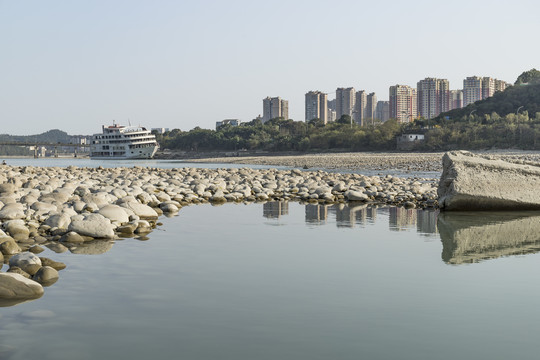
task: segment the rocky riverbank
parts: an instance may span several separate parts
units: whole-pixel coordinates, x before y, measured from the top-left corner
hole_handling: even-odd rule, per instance
[[[0,170],[0,254],[3,263],[9,265],[7,272],[0,273],[0,298],[4,299],[3,303],[42,296],[43,287],[55,282],[65,265],[37,255],[46,247],[58,252],[66,251],[83,252],[89,247],[95,246],[98,252],[119,237],[144,236],[157,225],[159,216],[176,214],[183,206],[205,203],[287,201],[318,203],[360,202],[398,205],[408,207],[436,207],[436,185],[438,178],[401,178],[389,176],[365,176],[358,174],[344,174],[321,171],[284,170],[226,169],[205,169],[187,168],[165,169],[136,167],[132,168],[53,168],[2,166]]]
[[[357,171],[368,171],[375,172],[379,171],[408,173],[423,172],[442,172],[442,160],[443,153],[376,153],[358,152],[356,153],[334,153],[291,155],[284,156],[278,155],[198,158],[182,159],[186,161],[198,163],[215,163],[244,164],[274,166],[283,166],[299,168]],[[473,152],[479,155],[502,159],[506,161],[519,161],[540,162],[540,152],[536,151],[506,150],[495,150],[491,151]]]

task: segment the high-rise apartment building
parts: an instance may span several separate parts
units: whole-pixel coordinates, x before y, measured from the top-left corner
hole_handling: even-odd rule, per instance
[[[353,112],[355,109],[355,89],[351,87],[352,88],[337,88],[336,93],[336,116],[338,120],[341,116],[346,115],[353,116]]]
[[[502,80],[499,80],[495,79],[495,92],[502,91],[503,91],[508,87],[513,85]]]
[[[365,113],[367,102],[367,92],[364,90],[360,90],[355,93],[355,106],[353,114],[353,119],[358,125],[362,126],[364,125]]]
[[[305,94],[305,118],[306,122],[314,119],[318,119],[322,120],[326,125],[328,121],[328,95],[319,91],[311,91]]]
[[[328,103],[328,109],[331,110],[336,111],[336,99],[332,99],[334,100],[328,100],[327,105]]]
[[[449,110],[449,99],[450,93],[448,80],[444,79],[426,78],[417,83],[417,96],[418,116],[428,119],[434,118],[442,112],[445,112]]]
[[[483,77],[482,80],[482,99],[486,99],[494,95],[495,91],[495,85],[496,79],[489,77]]]
[[[262,122],[264,123],[272,119],[277,118],[289,119],[288,112],[288,101],[284,100],[279,97],[272,98],[268,97],[263,100],[263,113]]]
[[[504,91],[510,84],[500,80],[494,78],[488,77],[483,77],[474,76],[468,77],[463,81],[463,107],[480,100],[486,99],[494,95],[498,91]]]
[[[375,118],[383,122],[387,121],[390,117],[389,116],[389,101],[378,101],[376,107],[376,109]]]
[[[463,107],[463,102],[464,104],[463,97],[463,90],[451,90],[450,93],[450,101],[449,110],[459,109]]]
[[[417,96],[416,89],[410,87],[406,85],[396,85],[389,88],[389,102],[390,118],[396,119],[400,122],[410,122],[417,117]]]
[[[366,100],[366,106],[364,112],[364,114],[363,125],[370,124],[374,124],[374,120],[376,117],[376,113],[377,99],[376,95],[373,91],[372,93],[368,94]]]
[[[336,111],[329,108],[328,109],[328,113],[327,120],[328,122],[332,122],[336,121],[337,117],[336,115]]]
[[[463,108],[470,104],[483,99],[483,93],[482,89],[483,79],[477,76],[473,76],[471,77],[467,77],[463,82]]]

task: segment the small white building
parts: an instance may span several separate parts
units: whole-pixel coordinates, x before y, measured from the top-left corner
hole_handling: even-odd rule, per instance
[[[164,134],[164,133],[169,131],[169,128],[151,128],[152,133],[153,132],[157,132],[159,134]]]
[[[402,134],[398,136],[397,137],[397,149],[400,150],[407,150],[411,149],[419,142],[423,142],[425,138],[425,134],[415,133],[405,133],[407,134]]]
[[[218,128],[224,125],[239,126],[241,122],[239,119],[224,119],[226,120],[216,122],[216,130],[220,129]]]

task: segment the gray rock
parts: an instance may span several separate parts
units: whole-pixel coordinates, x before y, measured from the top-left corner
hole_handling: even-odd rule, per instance
[[[9,260],[9,267],[19,267],[24,271],[32,275],[42,266],[41,261],[39,257],[33,253],[29,252],[24,252],[13,255]]]
[[[49,286],[53,284],[58,280],[59,276],[58,271],[55,269],[49,266],[43,266],[35,273],[32,279],[37,282],[44,286]]]
[[[0,306],[10,306],[28,300],[36,299],[42,296],[44,292],[43,287],[38,283],[32,280],[26,278],[19,274],[11,273],[0,273]]]
[[[59,241],[64,243],[79,244],[85,242],[85,238],[73,231],[71,231],[61,236]]]
[[[17,189],[17,187],[12,183],[2,183],[4,184],[0,184],[0,193],[14,193]]]
[[[109,219],[109,220],[118,222],[122,224],[127,223],[129,220],[129,215],[126,210],[126,209],[114,204],[108,204],[110,205],[106,205],[99,209],[98,213]]]
[[[11,267],[6,271],[9,273],[15,273],[21,275],[26,278],[29,279],[31,278],[31,275],[23,270],[19,267],[15,266]]]
[[[63,213],[59,214],[51,215],[44,223],[52,228],[54,228],[67,229],[69,226],[71,222],[71,218],[68,214]]]
[[[140,217],[140,219],[150,220],[154,220],[158,218],[158,214],[157,213],[154,209],[147,205],[134,202],[129,202],[125,203],[121,203],[120,206],[124,207],[132,211],[136,215]]]
[[[26,217],[26,216],[23,205],[19,203],[15,203],[11,204],[6,204],[0,211],[0,220],[7,220],[22,219]]]
[[[3,255],[13,255],[18,253],[22,250],[21,249],[15,241],[15,240],[9,237],[10,238],[0,238],[0,253],[1,251]]]
[[[61,244],[56,242],[51,242],[53,243],[46,244],[45,246],[56,253],[63,253],[68,251],[68,248],[65,246]]]
[[[114,230],[110,220],[106,218],[100,214],[89,214],[82,220],[75,220],[71,222],[68,228],[69,231],[73,231],[81,235],[89,236],[95,238],[114,238]]]
[[[439,204],[442,210],[527,210],[540,209],[540,167],[536,166],[511,163],[501,160],[492,160],[463,151],[447,152],[443,157],[443,171],[438,188]]]
[[[11,221],[6,221],[4,224],[5,230],[9,233],[11,237],[17,241],[22,241],[20,240],[28,239],[30,232],[28,228],[25,224],[23,220],[9,220]]]
[[[49,266],[57,270],[62,270],[66,268],[66,264],[44,257],[40,257],[41,263],[42,261],[42,266]]]
[[[370,198],[367,195],[361,192],[352,190],[351,190],[344,192],[345,197],[350,201],[366,201]]]

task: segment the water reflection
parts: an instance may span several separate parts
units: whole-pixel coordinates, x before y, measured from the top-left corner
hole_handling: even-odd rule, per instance
[[[263,204],[263,217],[273,219],[279,219],[281,216],[290,214],[289,213],[289,211],[288,202],[284,201],[277,201],[273,202],[268,202]]]
[[[469,213],[465,212],[455,213],[439,213],[438,226],[443,246],[442,257],[443,261],[450,264],[474,263],[484,260],[507,256],[534,253],[540,251],[540,212],[511,212],[491,213],[479,212]]]
[[[380,215],[383,218],[388,218],[388,226],[391,231],[400,231],[415,230],[421,234],[434,234],[438,233],[437,224],[437,217],[438,211],[432,210],[408,209],[403,208],[371,205],[364,204],[360,205],[338,204],[305,204],[305,224],[317,226],[335,223],[336,227],[343,228],[353,228],[356,226],[364,227],[375,223]],[[287,202],[268,202],[263,205],[263,217],[267,218],[278,219],[282,216],[289,214]]]

